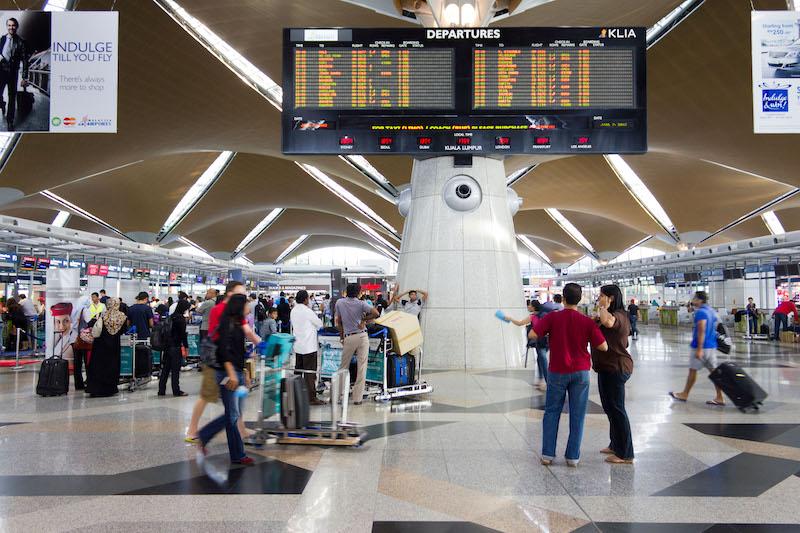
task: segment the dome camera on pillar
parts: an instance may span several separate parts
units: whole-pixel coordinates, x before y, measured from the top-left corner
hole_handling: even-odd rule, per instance
[[[424,336],[425,365],[434,368],[498,368],[522,366],[525,343],[524,330],[496,320],[494,316],[498,309],[508,316],[525,316],[526,312],[512,215],[519,209],[519,197],[507,188],[503,160],[486,157],[474,157],[470,168],[456,167],[452,156],[414,160],[410,189],[402,190],[398,207],[406,216],[398,270],[399,290],[423,289],[430,294],[420,318]]]

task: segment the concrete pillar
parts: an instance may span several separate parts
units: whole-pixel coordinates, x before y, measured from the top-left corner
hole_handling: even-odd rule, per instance
[[[424,339],[424,366],[432,368],[506,368],[522,366],[525,347],[524,328],[501,322],[493,316],[498,309],[518,318],[526,315],[515,233],[502,160],[476,156],[470,168],[455,168],[453,157],[436,157],[414,161],[411,183],[411,201],[404,227],[397,278],[402,290],[418,288],[429,292],[429,298],[421,317]],[[469,185],[471,193],[465,197],[466,189],[457,190],[459,185]]]

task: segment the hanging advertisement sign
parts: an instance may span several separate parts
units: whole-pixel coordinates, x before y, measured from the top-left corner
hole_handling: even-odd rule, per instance
[[[800,133],[800,11],[753,11],[751,17],[754,123],[754,133]]]
[[[76,133],[117,133],[118,39],[118,13],[114,11],[94,12],[55,12],[2,10],[0,14],[0,106],[4,116],[0,123],[0,131]]]
[[[60,356],[66,359],[73,359],[72,343],[77,339],[81,312],[85,303],[86,297],[81,298],[80,283],[80,269],[72,269],[60,268],[47,270],[46,281],[47,290],[46,295],[46,322],[45,331],[46,357]]]

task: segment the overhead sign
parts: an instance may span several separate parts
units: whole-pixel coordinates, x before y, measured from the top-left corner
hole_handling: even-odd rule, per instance
[[[752,24],[752,44],[754,127],[754,133],[800,133],[800,11],[753,11],[751,16]]]
[[[118,33],[118,13],[114,11],[92,12],[86,11],[78,12],[0,11],[0,59],[2,75],[0,82],[0,96],[3,102],[4,120],[0,120],[0,131],[76,133],[117,133]]]

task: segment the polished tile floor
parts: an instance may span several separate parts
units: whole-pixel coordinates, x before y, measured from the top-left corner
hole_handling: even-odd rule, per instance
[[[350,418],[364,426],[370,437],[363,447],[342,449],[269,445],[251,452],[257,466],[228,468],[224,435],[213,442],[210,459],[202,469],[195,462],[193,448],[181,441],[195,398],[157,398],[154,386],[108,399],[90,399],[71,391],[68,397],[44,398],[34,396],[35,369],[15,374],[5,370],[0,373],[0,531],[181,532],[185,531],[398,532],[569,531],[649,532],[754,531],[800,531],[800,345],[738,342],[730,358],[739,362],[770,394],[760,414],[704,405],[712,395],[712,384],[702,375],[688,404],[673,403],[666,392],[681,389],[686,375],[688,331],[647,327],[632,348],[637,370],[628,385],[628,408],[632,420],[637,458],[635,466],[610,466],[597,451],[607,444],[608,425],[593,381],[580,467],[572,470],[559,461],[549,469],[539,464],[543,394],[533,389],[533,370],[431,371],[425,378],[436,387],[429,400],[392,406],[367,403],[352,410]],[[199,388],[198,373],[183,373],[184,389],[193,393]],[[245,419],[256,418],[256,401],[249,401]],[[210,406],[205,419],[220,412],[220,406]],[[561,431],[559,456],[567,439]],[[324,419],[324,411],[313,411],[314,418]]]

